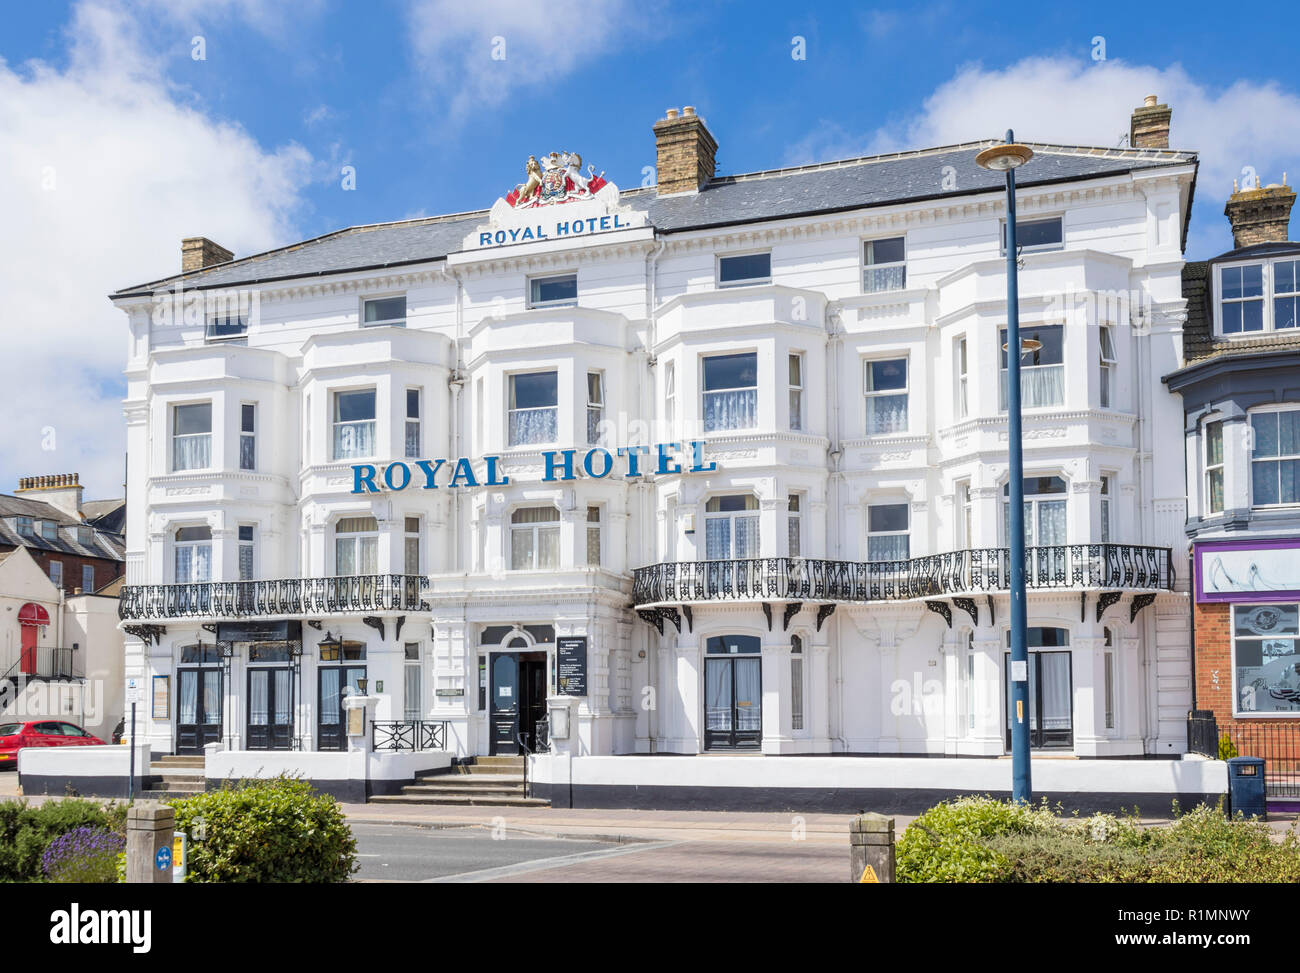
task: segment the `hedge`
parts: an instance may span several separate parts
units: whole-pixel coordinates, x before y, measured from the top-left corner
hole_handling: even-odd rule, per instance
[[[95,832],[107,832],[124,837],[126,812],[125,805],[110,804],[105,806],[83,799],[50,800],[38,806],[32,806],[21,800],[0,801],[0,882],[38,882],[46,879],[41,858],[53,841],[79,829],[89,829]]]

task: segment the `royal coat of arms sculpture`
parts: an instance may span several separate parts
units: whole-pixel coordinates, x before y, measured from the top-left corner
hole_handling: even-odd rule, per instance
[[[561,153],[553,152],[540,160],[530,155],[525,168],[526,179],[505,197],[507,204],[516,209],[524,209],[593,197],[606,183],[603,171],[597,176],[592,166],[588,166],[586,175],[581,172],[582,160],[580,154],[567,152]]]

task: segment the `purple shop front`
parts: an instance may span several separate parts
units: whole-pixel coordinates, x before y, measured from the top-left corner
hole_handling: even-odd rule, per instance
[[[1291,539],[1210,541],[1194,544],[1193,563],[1195,579],[1195,595],[1197,602],[1270,602],[1280,600],[1300,600],[1300,538]]]

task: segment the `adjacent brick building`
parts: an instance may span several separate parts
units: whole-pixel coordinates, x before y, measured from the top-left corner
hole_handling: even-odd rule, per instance
[[[21,478],[14,495],[0,494],[0,554],[25,547],[45,574],[68,595],[97,592],[120,577],[124,570],[124,499],[82,502],[83,488],[76,473]]]

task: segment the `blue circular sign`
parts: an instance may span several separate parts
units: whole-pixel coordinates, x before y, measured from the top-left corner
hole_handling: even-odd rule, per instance
[[[156,856],[156,866],[158,870],[164,870],[171,867],[172,861],[172,852],[170,848],[165,846],[158,849]]]

